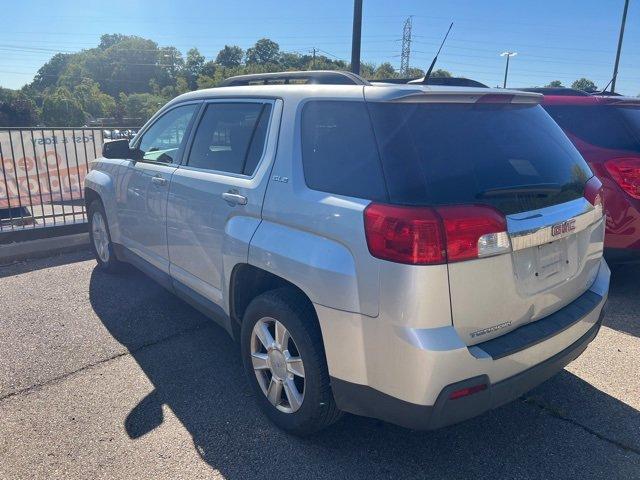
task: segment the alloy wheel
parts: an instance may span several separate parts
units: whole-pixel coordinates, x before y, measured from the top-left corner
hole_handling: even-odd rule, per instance
[[[265,317],[255,323],[251,336],[251,359],[255,375],[263,392],[271,404],[280,411],[286,413],[295,413],[301,406],[304,399],[305,375],[303,360],[292,336],[283,324],[271,317]]]

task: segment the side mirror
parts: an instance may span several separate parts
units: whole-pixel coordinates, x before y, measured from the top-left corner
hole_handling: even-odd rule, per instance
[[[105,141],[102,148],[102,157],[110,159],[131,159],[135,160],[139,157],[137,149],[131,149],[129,146],[129,139],[116,139],[118,140]]]

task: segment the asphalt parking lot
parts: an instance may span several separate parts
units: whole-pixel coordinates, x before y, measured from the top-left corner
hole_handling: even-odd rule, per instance
[[[280,432],[259,413],[243,375],[236,346],[221,329],[137,271],[113,277],[96,271],[88,251],[0,267],[0,479],[65,478],[107,479],[292,478],[445,478],[449,479],[516,478],[640,478],[640,267],[623,267],[615,272],[604,328],[585,353],[567,369],[520,400],[465,423],[434,432],[413,432],[370,419],[348,416],[322,434],[302,440]]]

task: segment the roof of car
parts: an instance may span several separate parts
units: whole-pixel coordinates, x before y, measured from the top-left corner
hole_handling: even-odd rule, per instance
[[[310,97],[344,99],[361,99],[365,98],[370,101],[436,101],[462,103],[469,103],[484,95],[511,96],[515,103],[539,103],[542,98],[540,94],[512,90],[474,87],[460,87],[413,84],[331,85],[305,84],[299,85],[295,84],[283,85],[258,85],[221,87],[199,90],[183,94],[171,101],[168,105],[191,100],[202,100],[220,98],[241,98],[245,97],[282,98],[294,100],[302,100]]]
[[[296,100],[312,97],[330,97],[342,99],[366,99],[370,101],[433,101],[463,103],[469,103],[477,100],[480,96],[493,95],[500,96],[503,102],[506,95],[511,96],[510,101],[514,103],[539,103],[542,95],[510,90],[485,88],[481,83],[477,86],[424,85],[419,83],[407,84],[372,83],[351,72],[321,70],[319,71],[300,71],[254,74],[231,77],[222,82],[221,86],[187,93],[180,96],[170,102],[167,106],[186,101],[220,98],[239,98],[243,97],[284,98]]]

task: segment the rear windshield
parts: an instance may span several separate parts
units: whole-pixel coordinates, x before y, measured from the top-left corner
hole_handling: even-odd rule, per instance
[[[380,103],[370,103],[369,107],[387,182],[390,200],[395,203],[429,205],[480,203],[492,205],[506,214],[522,212],[566,202],[581,197],[584,192],[584,184],[592,175],[588,166],[561,130],[539,105]]]
[[[479,203],[492,205],[507,214],[523,212],[572,200],[583,196],[584,182],[593,175],[576,149],[540,106],[402,103],[375,103],[328,101],[313,101],[306,104],[302,118],[303,165],[307,184],[317,190],[407,205],[435,205]]]
[[[603,148],[636,151],[640,151],[640,108],[605,105],[576,106],[572,105],[550,105],[544,107],[558,124],[569,133],[592,145]]]

